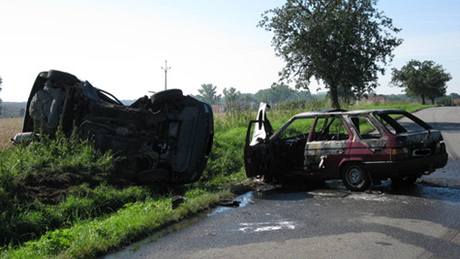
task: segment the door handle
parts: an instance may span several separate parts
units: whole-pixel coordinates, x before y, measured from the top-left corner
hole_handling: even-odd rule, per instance
[[[345,152],[345,150],[344,149],[340,149],[336,152],[339,154],[344,154]]]

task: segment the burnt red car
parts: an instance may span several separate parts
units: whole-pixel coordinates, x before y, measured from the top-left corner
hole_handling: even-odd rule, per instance
[[[248,177],[263,177],[267,182],[287,177],[303,176],[321,180],[336,179],[342,179],[345,186],[349,189],[355,191],[362,191],[368,188],[373,181],[391,178],[394,183],[413,183],[424,174],[432,173],[435,169],[445,167],[448,158],[445,145],[440,131],[433,129],[426,123],[412,114],[402,110],[373,110],[351,111],[336,110],[321,112],[306,112],[295,115],[275,133],[267,117],[268,104],[261,103],[256,120],[250,121],[248,128],[244,156],[246,173]]]

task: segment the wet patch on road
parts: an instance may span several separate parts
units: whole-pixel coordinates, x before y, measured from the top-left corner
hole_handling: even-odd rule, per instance
[[[307,192],[312,195],[314,196],[312,197],[329,198],[343,198],[351,194],[349,192],[337,190],[321,189],[322,190],[318,190]]]
[[[381,184],[373,186],[372,189],[362,192],[353,192],[346,190],[340,181],[330,181],[326,184],[315,188],[310,186],[303,190],[300,185],[292,188],[288,187],[282,187],[270,189],[267,191],[255,192],[253,196],[254,201],[259,200],[272,200],[295,201],[308,199],[312,198],[317,199],[338,199],[363,201],[378,202],[387,202],[397,200],[404,204],[408,204],[411,198],[421,198],[429,200],[437,200],[452,203],[460,203],[460,188],[450,186],[449,182],[443,181],[444,184],[439,186],[427,180],[421,180],[417,184],[405,186],[393,187],[390,180],[382,181]]]
[[[378,194],[368,193],[353,193],[350,195],[346,197],[352,199],[357,200],[372,201],[385,202],[392,200],[383,193]]]
[[[251,191],[236,197],[234,200],[239,205],[235,207],[223,206],[218,206],[208,214],[208,216],[212,216],[225,212],[229,211],[236,208],[246,207],[249,204],[254,202],[254,192]]]

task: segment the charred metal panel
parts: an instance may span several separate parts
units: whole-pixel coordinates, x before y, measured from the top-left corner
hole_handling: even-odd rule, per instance
[[[80,137],[93,141],[96,147],[102,150],[111,150],[117,157],[116,170],[125,172],[131,175],[133,179],[142,179],[142,181],[157,180],[181,183],[196,181],[202,174],[212,145],[213,135],[213,115],[209,105],[199,101],[189,96],[184,96],[181,90],[175,89],[160,92],[150,97],[145,96],[140,98],[131,106],[126,106],[110,93],[94,87],[88,81],[81,81],[73,75],[63,72],[53,70],[40,73],[35,82],[29,97],[24,122],[23,132],[43,133],[52,136],[60,128],[67,137],[76,131]]]
[[[345,156],[348,144],[348,141],[315,141],[311,142],[307,142],[305,149],[305,156],[304,169],[307,170],[322,170],[322,169],[334,171],[337,169],[337,165],[334,164],[334,162],[337,158],[337,156]]]

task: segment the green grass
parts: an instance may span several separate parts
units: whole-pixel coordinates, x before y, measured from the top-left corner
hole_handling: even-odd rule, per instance
[[[243,146],[248,121],[255,118],[255,112],[248,112],[217,117],[215,121],[215,142],[201,181],[181,187],[186,199],[178,208],[172,209],[171,194],[159,194],[152,188],[137,186],[118,188],[108,184],[105,180],[110,169],[112,155],[97,153],[90,145],[73,140],[69,143],[62,139],[54,140],[47,140],[43,143],[36,143],[26,147],[16,147],[0,152],[0,205],[2,209],[0,215],[3,250],[1,257],[21,258],[38,257],[65,257],[78,258],[98,256],[125,245],[153,233],[162,227],[180,220],[212,206],[222,199],[231,197],[230,187],[241,182],[245,179],[243,168]],[[63,177],[68,175],[62,172],[78,175],[82,178],[77,184],[70,186],[59,200],[51,202],[25,196],[21,193],[23,182],[43,176]],[[303,111],[318,110],[324,107],[324,103],[314,103],[301,108],[273,109],[268,116],[276,130],[295,114]],[[346,109],[367,109],[390,108],[404,109],[412,112],[429,106],[402,103],[386,105],[355,105]]]
[[[1,232],[0,243],[4,245],[9,243],[16,244],[38,236],[48,230],[71,224],[73,222],[82,218],[87,218],[104,213],[107,209],[103,204],[114,204],[108,201],[115,199],[104,195],[105,200],[101,197],[94,197],[99,193],[113,194],[116,200],[119,195],[120,200],[126,197],[128,192],[133,196],[138,195],[135,191],[129,190],[118,193],[114,192],[107,192],[107,187],[101,185],[111,167],[112,159],[110,153],[102,154],[98,152],[89,144],[75,139],[67,140],[61,136],[54,140],[47,139],[24,146],[13,147],[0,152],[0,206],[2,210],[0,214],[0,234]],[[44,188],[40,181],[46,181],[49,188]],[[87,184],[100,185],[94,189],[89,188]],[[65,189],[65,196],[61,190]]]
[[[69,228],[49,232],[36,241],[28,242],[23,245],[20,249],[10,250],[5,256],[16,258],[46,258],[52,256],[80,258],[94,257],[102,254],[123,244],[127,244],[134,240],[151,233],[155,230],[166,224],[177,221],[206,208],[222,199],[231,197],[231,193],[227,191],[222,191],[215,193],[210,193],[205,190],[194,188],[186,193],[187,201],[175,209],[171,209],[171,199],[166,197],[155,199],[151,199],[141,202],[129,204],[116,212],[106,217],[97,220],[78,223]]]

